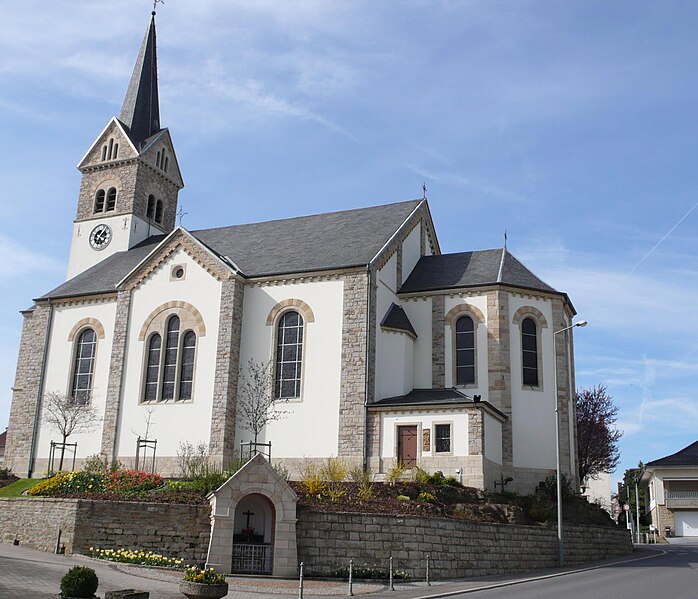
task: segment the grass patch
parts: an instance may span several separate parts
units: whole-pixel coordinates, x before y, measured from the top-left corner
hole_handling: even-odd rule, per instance
[[[20,479],[0,489],[0,497],[5,498],[11,498],[20,497],[24,491],[39,483],[42,479],[36,479]]]

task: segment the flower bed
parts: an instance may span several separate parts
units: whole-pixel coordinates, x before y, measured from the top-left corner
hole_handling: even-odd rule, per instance
[[[103,549],[90,547],[90,554],[92,558],[115,562],[162,567],[176,569],[184,569],[186,565],[183,560],[166,556],[150,551],[146,551],[139,549]]]

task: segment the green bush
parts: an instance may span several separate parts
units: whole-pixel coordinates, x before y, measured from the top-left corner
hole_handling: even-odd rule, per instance
[[[88,567],[80,566],[74,566],[62,577],[60,585],[62,597],[72,597],[82,599],[90,599],[94,596],[99,584],[98,578],[94,570]]]
[[[438,500],[434,494],[424,491],[426,492],[420,492],[417,498],[419,502],[426,503],[434,503]]]
[[[0,479],[7,479],[11,478],[12,474],[11,469],[9,468],[0,468]]]

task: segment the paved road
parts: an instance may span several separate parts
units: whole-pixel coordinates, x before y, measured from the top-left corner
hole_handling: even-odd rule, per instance
[[[399,591],[390,595],[381,593],[373,597],[392,597],[396,599],[421,599],[441,597],[461,597],[465,599],[597,599],[605,598],[620,599],[698,599],[698,544],[685,544],[660,546],[664,553],[658,554],[646,552],[643,559],[608,565],[585,571],[546,578],[542,578],[489,590],[477,590],[474,581],[461,583],[466,592],[458,592],[458,584],[451,584],[440,587],[431,587],[430,591]],[[493,580],[493,585],[505,582]]]
[[[596,599],[600,598],[627,599],[698,599],[698,544],[661,545],[662,554],[655,549],[643,549],[621,562],[599,564],[594,569],[560,574],[560,570],[549,570],[509,576],[493,577],[438,583],[428,588],[422,583],[399,585],[396,591],[382,591],[374,585],[355,589],[356,594],[379,591],[369,596],[396,599],[423,599],[449,596],[479,599]],[[122,570],[123,566],[93,561],[77,556],[61,556],[0,544],[0,599],[53,599],[59,588],[60,577],[74,564],[87,564],[96,570],[100,580],[99,595],[108,590],[132,588],[149,590],[151,599],[181,599],[175,573],[138,569]],[[269,599],[298,596],[297,582],[274,579],[231,579],[230,599]],[[309,598],[346,595],[346,586],[328,582],[308,581],[305,596]],[[500,588],[482,589],[494,585],[507,585]]]

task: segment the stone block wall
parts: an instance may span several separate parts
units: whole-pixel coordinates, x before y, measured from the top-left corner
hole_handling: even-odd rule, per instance
[[[432,579],[444,579],[505,573],[557,566],[557,537],[555,528],[462,522],[452,520],[337,513],[298,512],[298,555],[308,573],[324,573],[348,564],[350,558],[358,565],[367,564],[387,568],[389,557],[393,556],[395,568],[405,571],[414,579],[423,579],[426,554],[430,555]],[[568,527],[565,532],[566,563],[577,563],[632,553],[633,547],[628,530],[614,528]]]
[[[67,553],[89,554],[89,547],[112,548],[132,548],[137,547],[157,551],[169,556],[182,558],[190,562],[205,562],[208,549],[210,530],[210,505],[187,505],[132,502],[115,502],[44,498],[20,498],[16,499],[0,499],[0,542],[11,543],[17,538],[21,545],[45,551],[54,551],[59,527],[61,531],[61,544],[65,545]]]

